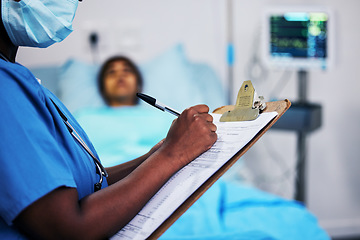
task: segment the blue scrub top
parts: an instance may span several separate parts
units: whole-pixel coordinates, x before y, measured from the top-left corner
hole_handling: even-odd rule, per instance
[[[70,134],[63,121],[50,99],[51,98],[66,116],[71,124],[97,157],[95,150],[85,133],[63,104],[48,90],[40,85],[38,81],[29,70],[19,64],[6,62],[0,59],[0,78],[1,82],[0,93],[0,135],[2,141],[0,155],[0,173],[3,183],[0,189],[0,239],[18,239],[24,238],[11,224],[21,211],[40,198],[52,191],[62,186],[76,188],[80,199],[94,192],[94,184],[99,181],[99,176],[96,172],[96,168],[92,158]],[[103,188],[107,186],[106,179],[103,184]]]

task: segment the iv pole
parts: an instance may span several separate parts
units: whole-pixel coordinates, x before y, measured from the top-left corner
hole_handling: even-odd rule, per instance
[[[234,71],[233,67],[234,63],[234,54],[233,33],[233,4],[232,0],[227,0],[227,4],[226,8],[227,12],[227,67],[228,87],[228,104],[232,104],[233,97],[233,93],[234,79]]]

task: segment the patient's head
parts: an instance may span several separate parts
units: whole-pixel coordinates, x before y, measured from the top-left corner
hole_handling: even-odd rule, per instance
[[[99,73],[98,80],[98,87],[101,95],[108,106],[128,106],[135,105],[138,103],[138,99],[135,94],[142,91],[142,87],[143,83],[142,77],[136,65],[129,59],[123,56],[116,56],[107,60],[102,66]]]

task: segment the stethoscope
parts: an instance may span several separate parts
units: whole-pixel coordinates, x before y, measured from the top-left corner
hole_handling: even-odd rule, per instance
[[[65,115],[55,103],[50,97],[50,99],[54,105],[62,119],[67,128],[70,133],[78,142],[92,158],[96,166],[97,170],[96,172],[100,175],[100,181],[94,184],[94,191],[97,191],[101,189],[103,180],[103,177],[108,177],[108,173],[106,171],[104,167],[85,142],[73,127],[69,122],[66,116]]]
[[[104,177],[108,177],[108,173],[106,171],[104,167],[85,142],[73,127],[69,122],[66,116],[65,115],[55,103],[51,98],[50,99],[54,105],[62,119],[65,125],[70,133],[76,140],[92,158],[96,166],[96,173],[100,175],[100,177],[99,182],[95,183],[94,186],[94,191],[97,191],[101,189]],[[11,62],[7,57],[0,52],[0,58],[8,62]]]

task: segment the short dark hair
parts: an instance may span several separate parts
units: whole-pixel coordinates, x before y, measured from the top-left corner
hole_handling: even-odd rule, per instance
[[[99,72],[97,81],[98,87],[99,92],[106,104],[108,104],[108,100],[106,98],[104,82],[106,72],[112,63],[115,62],[122,61],[126,63],[132,69],[134,73],[136,78],[136,82],[138,90],[138,92],[141,92],[143,87],[143,79],[140,71],[134,62],[127,57],[119,55],[120,56],[114,56],[105,61],[101,67]],[[138,103],[138,98],[136,98],[136,103]]]

